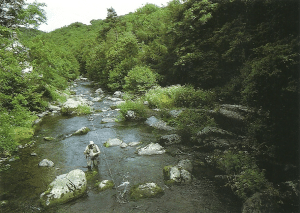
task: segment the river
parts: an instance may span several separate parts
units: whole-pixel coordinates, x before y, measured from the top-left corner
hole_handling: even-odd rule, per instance
[[[129,147],[125,148],[115,147],[104,148],[103,143],[109,139],[118,138],[126,143],[133,142],[142,142],[141,146],[157,141],[161,134],[142,122],[113,122],[105,123],[101,122],[103,118],[117,118],[119,110],[111,110],[113,102],[107,93],[102,101],[94,102],[95,113],[91,115],[70,117],[58,115],[44,117],[34,137],[35,145],[19,150],[18,154],[19,159],[8,163],[12,168],[1,173],[1,200],[7,200],[7,204],[1,207],[1,212],[56,212],[60,213],[73,212],[183,212],[240,212],[241,204],[232,196],[221,190],[208,175],[210,171],[196,169],[193,173],[194,178],[192,184],[165,186],[163,178],[163,166],[176,165],[180,159],[187,159],[195,160],[195,155],[191,153],[177,155],[165,153],[161,155],[145,156],[139,156],[136,152],[136,147]],[[39,201],[40,194],[46,190],[49,183],[53,181],[55,177],[75,169],[87,171],[86,162],[83,152],[89,141],[94,141],[101,150],[100,161],[98,172],[92,181],[109,179],[114,180],[116,187],[126,181],[130,183],[127,189],[136,184],[150,182],[155,182],[164,189],[164,195],[158,198],[144,199],[133,201],[129,200],[128,192],[116,188],[100,192],[94,187],[94,182],[88,183],[88,189],[86,195],[68,203],[46,209],[40,206]],[[95,88],[90,87],[90,82],[79,80],[74,88],[76,95],[80,95],[90,100],[96,97]],[[38,167],[38,163],[45,158],[53,161],[55,166],[51,168]],[[82,127],[88,127],[92,130],[88,134],[79,136],[70,135]],[[43,137],[55,137],[54,141],[45,141]],[[125,192],[121,203],[119,193]]]

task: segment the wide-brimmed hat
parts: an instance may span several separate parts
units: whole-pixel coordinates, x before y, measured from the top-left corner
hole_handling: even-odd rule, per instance
[[[90,144],[94,144],[94,142],[92,141],[90,141]]]

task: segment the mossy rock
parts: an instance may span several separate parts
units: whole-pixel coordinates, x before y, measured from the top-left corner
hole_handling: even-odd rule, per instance
[[[76,131],[73,135],[84,135],[86,134],[91,130],[87,127],[82,127],[82,128]]]
[[[105,145],[103,146],[107,148],[110,147],[110,144],[107,142],[106,142],[102,145]]]
[[[165,166],[163,169],[164,182],[165,184],[171,186],[169,185],[173,185],[177,183],[173,180],[170,180],[170,171],[173,166]]]
[[[170,171],[173,166],[165,166],[163,169],[163,175],[165,180],[168,180],[170,176]]]
[[[94,170],[90,171],[85,172],[86,177],[87,181],[89,181],[95,179],[98,174],[98,171]]]
[[[54,181],[49,184],[47,191],[46,191],[40,195],[40,202],[42,206],[46,207],[65,203],[71,200],[73,200],[85,194],[86,192],[87,187],[85,173],[81,170],[77,169],[72,171],[67,174],[64,174],[57,177]]]
[[[98,182],[94,185],[98,188],[99,191],[103,191],[109,189],[111,189],[115,186],[113,181],[109,180],[104,180],[100,182]]]
[[[53,137],[44,137],[44,140],[48,141],[52,141],[56,139]]]
[[[161,197],[164,193],[163,189],[155,183],[147,183],[143,184],[139,184],[134,186],[130,189],[130,199],[135,200],[136,200],[147,198]]]

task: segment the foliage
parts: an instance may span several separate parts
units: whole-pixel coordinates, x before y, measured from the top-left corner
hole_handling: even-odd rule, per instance
[[[228,175],[228,184],[238,197],[244,200],[249,197],[256,192],[260,191],[264,191],[268,190],[269,192],[273,191],[275,194],[273,187],[267,180],[265,176],[264,172],[259,169],[254,158],[247,152],[239,151],[240,152],[228,151],[221,155],[216,157],[217,161],[216,160],[217,167],[223,171]]]
[[[31,138],[34,133],[32,126],[35,119],[37,119],[36,113],[45,110],[48,105],[48,101],[63,101],[63,97],[59,94],[58,89],[63,90],[68,86],[68,81],[76,78],[78,74],[77,62],[73,55],[64,49],[46,40],[45,34],[38,31],[27,29],[30,27],[36,27],[46,20],[44,12],[41,8],[46,5],[40,3],[26,4],[21,0],[19,1],[4,1],[0,11],[0,19],[1,23],[0,30],[0,105],[1,109],[0,114],[0,152],[11,151],[15,150],[16,146],[20,143]],[[28,36],[33,34],[35,37]],[[21,26],[21,30],[17,29]]]
[[[141,66],[137,66],[128,72],[127,76],[125,76],[125,83],[123,87],[124,89],[128,91],[132,91],[135,93],[144,93],[152,87],[156,85],[157,83],[157,79],[156,75],[150,68]]]
[[[134,101],[128,100],[126,102],[119,105],[118,106],[120,109],[120,114],[121,120],[127,120],[127,113],[129,110],[134,111],[136,117],[139,118],[145,118],[146,116],[146,107],[141,100]]]
[[[144,98],[149,103],[149,107],[154,108],[161,108],[159,109],[168,108],[173,108],[174,106],[174,99],[177,89],[180,89],[181,86],[177,86],[163,87],[158,86],[158,87],[148,90],[145,95]]]
[[[178,130],[183,138],[189,141],[192,141],[192,138],[196,136],[196,134],[200,131],[205,127],[209,126],[213,127],[217,125],[216,124],[213,118],[208,115],[205,111],[196,111],[193,109],[187,109],[180,113],[176,118],[171,121],[174,125],[176,125]]]

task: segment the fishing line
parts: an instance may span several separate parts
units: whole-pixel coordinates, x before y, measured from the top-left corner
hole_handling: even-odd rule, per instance
[[[125,201],[124,197],[123,197],[125,193],[124,191],[123,194],[118,190],[118,187],[115,187],[116,190],[118,195],[117,198],[117,202],[121,203],[123,204],[128,202],[129,201]],[[107,159],[106,155],[104,151],[104,147],[101,151],[102,151],[104,155],[104,159],[106,163],[109,173],[109,175],[110,175],[113,182],[116,183],[114,179],[109,165]],[[98,134],[94,125],[93,120],[94,120],[92,116],[89,116],[89,119],[91,122],[95,132],[96,132],[96,136],[99,143],[100,144],[101,144]],[[125,191],[126,189],[128,187],[125,187]],[[122,197],[122,201],[121,199]],[[102,149],[102,146],[101,147]]]

